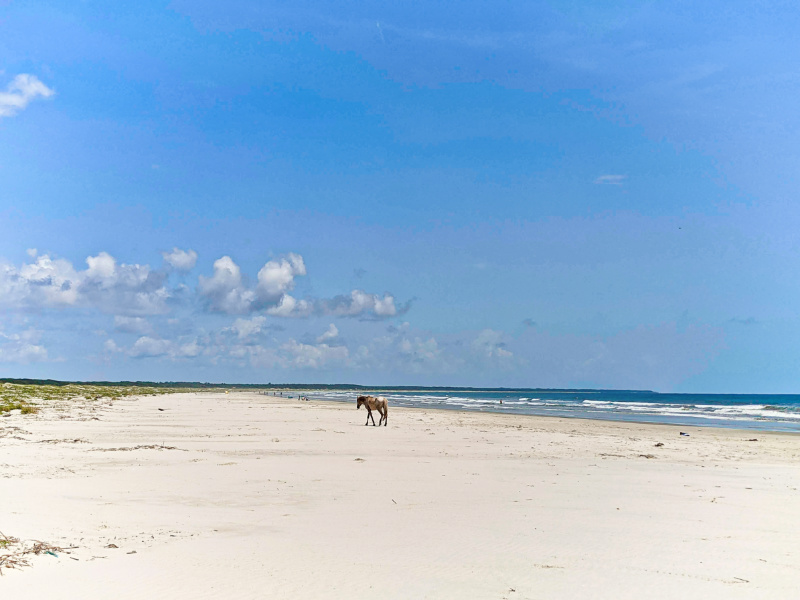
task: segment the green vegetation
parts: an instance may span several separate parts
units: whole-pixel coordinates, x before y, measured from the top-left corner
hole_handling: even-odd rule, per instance
[[[0,386],[4,383],[27,385],[62,387],[77,386],[101,388],[139,388],[138,394],[178,392],[227,389],[256,390],[313,390],[374,391],[465,392],[580,392],[611,391],[589,388],[547,388],[475,387],[453,386],[382,386],[378,385],[368,386],[357,384],[286,383],[247,384],[233,383],[128,381],[113,382],[107,381],[69,382],[47,379],[24,379],[0,378]],[[613,390],[628,392],[643,392],[652,393],[648,390]],[[109,392],[102,395],[110,396]]]
[[[191,390],[185,387],[171,386],[145,386],[133,384],[93,384],[58,382],[50,380],[12,380],[0,380],[0,414],[13,410],[18,409],[24,414],[30,414],[38,412],[39,406],[81,398],[96,401],[103,399],[114,399],[134,395],[150,395],[172,393]]]
[[[84,382],[68,382],[53,380],[0,378],[0,414],[19,408],[23,414],[36,413],[40,407],[50,403],[81,398],[94,401],[134,395],[153,395],[183,392],[210,391],[223,389],[284,391],[303,390],[377,391],[390,392],[415,391],[422,392],[578,392],[595,391],[579,389],[517,388],[487,388],[420,386],[366,386],[354,384],[299,384],[295,383],[281,384],[235,384],[188,382],[133,382],[129,381],[115,382],[104,381]]]
[[[35,406],[25,401],[16,401],[3,398],[0,402],[0,414],[9,411],[19,409],[24,414],[30,414],[38,412],[38,408]]]

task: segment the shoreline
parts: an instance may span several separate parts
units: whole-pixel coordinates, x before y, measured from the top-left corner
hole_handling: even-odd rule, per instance
[[[659,426],[661,425],[682,428],[717,429],[757,433],[777,433],[791,435],[800,435],[800,429],[794,431],[785,429],[774,429],[766,427],[752,427],[730,426],[725,423],[735,423],[735,421],[730,421],[718,423],[688,424],[674,423],[651,420],[637,420],[622,418],[614,418],[601,416],[593,418],[584,416],[572,415],[543,414],[527,412],[521,412],[515,413],[508,409],[502,410],[495,410],[491,408],[481,409],[469,409],[458,406],[435,405],[401,406],[390,403],[390,409],[433,410],[447,412],[456,412],[498,415],[505,415],[511,417],[526,417],[552,419],[567,419],[594,422],[624,423]],[[310,397],[308,402],[348,404],[351,400],[326,399]],[[769,421],[762,421],[766,423],[774,423]],[[290,399],[288,396],[282,399]]]
[[[725,598],[792,598],[800,582],[800,525],[795,517],[800,507],[800,437],[783,433],[745,430],[442,409],[391,407],[388,427],[365,427],[366,411],[344,402],[293,399],[250,392],[200,392],[124,398],[109,402],[84,402],[61,411],[45,408],[38,415],[0,417],[0,494],[8,510],[0,523],[3,534],[75,549],[32,558],[28,569],[3,569],[0,588],[13,597],[100,597],[239,598],[299,596],[313,598],[542,598],[587,597],[616,599],[694,597]]]

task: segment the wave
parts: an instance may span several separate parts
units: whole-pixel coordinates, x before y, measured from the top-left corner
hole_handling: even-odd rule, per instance
[[[701,402],[677,401],[690,399],[692,395],[658,395],[651,401],[643,400],[639,393],[628,400],[624,400],[625,393],[615,393],[609,398],[598,397],[599,393],[594,393],[587,399],[587,393],[555,393],[551,396],[540,395],[536,397],[497,393],[460,393],[453,395],[442,393],[389,392],[381,394],[398,406],[424,406],[465,410],[488,411],[525,414],[533,414],[685,424],[704,423],[725,426],[768,428],[770,424],[778,424],[783,429],[800,431],[800,401],[795,400],[782,404],[752,402],[748,403],[725,402],[722,396],[717,404],[709,404],[708,400],[717,399],[706,395],[696,397]],[[305,395],[319,399],[341,401],[355,401],[356,392],[309,390]],[[671,401],[660,401],[663,397]]]

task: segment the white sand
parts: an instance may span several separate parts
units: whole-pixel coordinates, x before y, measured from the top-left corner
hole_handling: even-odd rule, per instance
[[[201,393],[117,400],[113,405],[0,417],[0,530],[7,535],[78,547],[67,554],[35,556],[26,570],[2,570],[0,593],[5,598],[615,598],[798,598],[800,585],[800,435],[392,408],[388,428],[364,427],[365,413],[348,404],[301,402],[248,393]],[[100,450],[164,444],[178,449]]]

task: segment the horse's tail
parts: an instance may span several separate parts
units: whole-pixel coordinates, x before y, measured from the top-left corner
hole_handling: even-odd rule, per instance
[[[388,399],[384,398],[384,408],[385,422],[385,426],[388,426],[388,412],[389,404]]]

